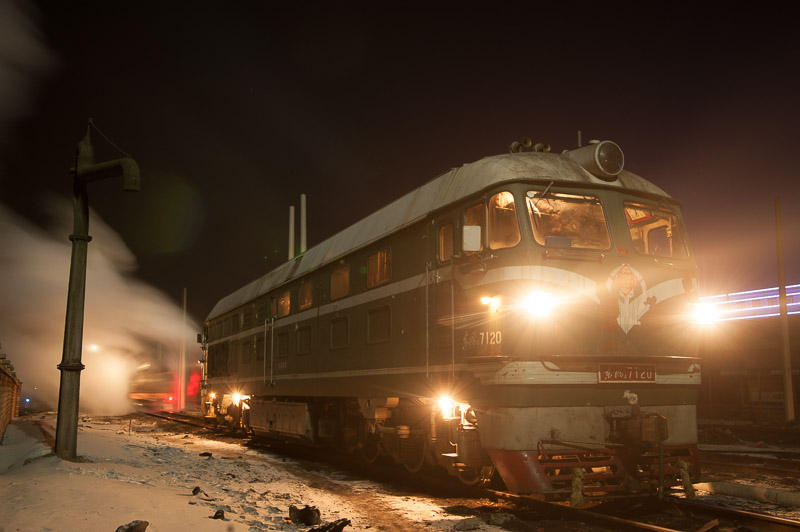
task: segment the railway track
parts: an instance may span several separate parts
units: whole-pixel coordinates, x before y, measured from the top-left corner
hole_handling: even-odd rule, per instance
[[[426,487],[445,492],[457,488],[458,493],[473,497],[501,499],[514,503],[517,508],[513,513],[522,520],[534,522],[539,519],[555,516],[565,519],[588,522],[614,530],[662,532],[673,532],[689,530],[704,532],[723,529],[765,532],[800,532],[800,522],[752,512],[708,504],[669,495],[662,500],[651,498],[634,499],[636,504],[630,505],[631,498],[622,503],[601,504],[592,508],[579,508],[495,489],[465,487],[454,482],[450,477],[426,478],[424,483]],[[214,431],[218,434],[228,436],[232,434],[229,429],[207,424],[200,418],[186,414],[161,412],[147,412],[148,416]],[[393,467],[383,467],[374,463],[366,473],[396,481],[399,477],[407,482],[419,484],[419,477]],[[296,457],[306,460],[319,460],[319,455],[309,452],[299,452],[297,445],[285,450],[282,446],[252,440],[246,445],[267,451],[276,452],[287,451]],[[363,466],[354,464],[350,459],[334,460],[334,466],[364,471]],[[332,455],[328,454],[325,460],[330,461]],[[724,465],[736,465],[725,461]]]
[[[779,458],[771,456],[759,456],[752,453],[738,452],[714,452],[704,451],[699,454],[701,466],[710,467],[752,474],[770,474],[784,477],[788,476],[800,478],[800,460],[787,458]]]

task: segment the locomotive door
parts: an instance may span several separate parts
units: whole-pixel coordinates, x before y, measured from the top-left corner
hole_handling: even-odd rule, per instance
[[[434,244],[433,257],[429,262],[428,283],[428,359],[432,372],[452,374],[454,359],[454,329],[453,314],[454,306],[453,261],[455,245],[456,223],[456,216],[443,216],[434,220],[432,240]]]

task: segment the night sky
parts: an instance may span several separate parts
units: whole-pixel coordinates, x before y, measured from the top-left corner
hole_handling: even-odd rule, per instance
[[[509,143],[524,136],[552,144],[554,151],[574,147],[578,128],[588,138],[615,140],[626,153],[626,168],[655,182],[683,203],[690,237],[700,268],[703,294],[776,285],[774,197],[783,198],[788,282],[800,283],[798,140],[799,53],[795,18],[763,2],[746,9],[695,7],[680,3],[644,3],[639,7],[600,3],[554,7],[532,2],[477,10],[464,3],[433,10],[402,8],[400,3],[341,8],[346,4],[153,2],[96,2],[40,2],[35,19],[50,57],[30,87],[27,105],[4,131],[1,146],[0,196],[3,203],[42,225],[49,221],[40,208],[48,197],[69,197],[75,144],[83,136],[88,118],[138,161],[142,174],[142,193],[124,193],[118,180],[90,185],[90,204],[122,237],[140,261],[136,275],[179,301],[182,287],[188,286],[191,316],[201,321],[218,299],[285,261],[288,208],[303,191],[309,195],[309,245],[320,241],[453,166],[507,151]],[[119,156],[95,135],[98,160]]]

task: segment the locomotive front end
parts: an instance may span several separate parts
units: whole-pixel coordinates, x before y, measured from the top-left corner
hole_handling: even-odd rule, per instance
[[[602,143],[584,148],[578,159],[592,162],[572,166],[583,177],[566,183],[556,178],[535,183],[515,183],[488,198],[488,252],[474,270],[462,267],[463,307],[455,312],[461,318],[464,358],[500,361],[500,369],[475,373],[479,382],[470,401],[477,414],[480,442],[508,488],[518,493],[540,493],[579,502],[584,496],[602,498],[615,493],[650,493],[659,487],[683,483],[687,490],[698,475],[696,409],[700,380],[700,361],[697,357],[695,305],[697,298],[696,268],[687,243],[679,204],[664,194],[639,187],[634,175],[621,171],[621,156]],[[504,249],[491,244],[502,240],[519,243]],[[602,148],[612,155],[586,158],[586,154],[602,154]],[[607,157],[620,161],[617,173]],[[569,153],[558,158],[574,163]]]

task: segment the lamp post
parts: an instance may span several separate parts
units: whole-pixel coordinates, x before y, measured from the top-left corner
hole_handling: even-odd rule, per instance
[[[80,371],[85,367],[81,362],[87,256],[88,243],[91,239],[88,233],[88,207],[87,186],[89,182],[122,176],[124,191],[140,191],[140,178],[138,165],[132,158],[126,157],[100,163],[94,163],[94,152],[90,136],[91,120],[85,137],[78,143],[75,168],[71,169],[73,187],[74,229],[69,238],[72,243],[70,271],[62,360],[58,367],[61,373],[56,434],[56,455],[63,459],[72,460],[76,459]]]

